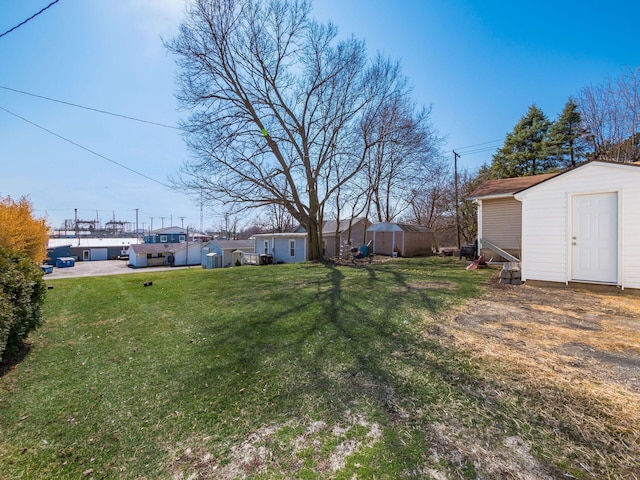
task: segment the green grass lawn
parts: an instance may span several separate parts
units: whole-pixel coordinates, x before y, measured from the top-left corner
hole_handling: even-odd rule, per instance
[[[355,268],[305,264],[211,270],[193,269],[51,281],[45,309],[46,323],[32,337],[31,353],[0,378],[0,478],[338,478],[475,478],[481,474],[462,452],[456,456],[444,451],[452,427],[474,432],[479,441],[504,441],[519,433],[536,442],[536,433],[522,432],[522,423],[504,422],[504,417],[518,410],[518,405],[488,403],[474,388],[482,372],[466,354],[423,333],[436,327],[439,314],[479,293],[494,270],[467,271],[456,259],[431,258],[394,261]],[[543,459],[551,447],[533,444],[532,453]]]

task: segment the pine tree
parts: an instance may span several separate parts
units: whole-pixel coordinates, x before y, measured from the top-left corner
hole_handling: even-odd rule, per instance
[[[551,157],[557,163],[559,167],[573,167],[585,160],[587,149],[581,115],[577,105],[572,98],[569,98],[563,110],[558,117],[549,130],[549,152]]]
[[[557,166],[555,161],[549,157],[547,136],[551,123],[543,112],[534,103],[525,115],[518,122],[511,133],[507,134],[503,147],[494,154],[491,167],[492,177],[497,178],[508,178],[538,174],[554,170]]]

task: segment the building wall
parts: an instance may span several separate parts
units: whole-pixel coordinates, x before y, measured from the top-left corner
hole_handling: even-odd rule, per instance
[[[522,204],[511,196],[510,198],[488,199],[480,200],[481,204],[480,208],[481,216],[481,232],[479,232],[480,239],[487,239],[492,243],[518,258],[521,258],[522,242]],[[482,245],[482,253],[487,259],[492,257],[498,261],[499,255]]]
[[[224,266],[224,263],[222,261],[222,249],[217,245],[213,243],[208,243],[202,246],[201,253],[201,263],[203,266],[206,265],[207,260],[206,259],[206,255],[210,253],[216,253],[221,256],[221,266]]]
[[[182,248],[176,251],[174,255],[174,266],[197,265],[201,265],[201,244],[197,242],[193,243],[189,243],[186,248]]]
[[[553,179],[516,196],[522,199],[523,213],[523,255],[522,270],[523,280],[536,280],[566,283],[571,280],[571,253],[572,217],[571,205],[573,195],[618,192],[618,268],[619,284],[626,288],[640,288],[640,205],[640,168],[621,165],[606,165],[591,163]]]
[[[403,256],[409,257],[418,256],[425,256],[430,255],[434,252],[432,248],[433,242],[433,234],[430,232],[405,232],[404,243],[404,249]]]
[[[364,221],[360,221],[354,224],[350,230],[346,230],[339,235],[338,247],[339,249],[340,244],[346,244],[350,243],[351,245],[357,247],[364,243],[365,237],[366,226]],[[337,256],[339,252],[336,252],[336,235],[328,232],[323,234],[323,239],[326,243],[325,252],[325,257],[329,258]]]
[[[256,254],[268,254],[273,255],[274,263],[293,263],[302,262],[307,260],[306,244],[307,236],[294,235],[290,236],[284,235],[276,235],[272,236],[266,235],[257,235],[254,237],[255,251]],[[290,241],[294,241],[294,256],[290,256]],[[266,251],[264,245],[265,240],[268,244]]]
[[[395,246],[399,255],[409,257],[432,254],[433,233],[429,232],[409,232],[397,231],[394,238],[393,232],[387,231],[378,231],[376,232],[367,232],[368,237],[366,241],[372,241],[372,253],[380,255],[392,255]]]
[[[282,262],[283,263],[294,263],[306,261],[306,238],[275,238],[275,242],[273,244],[272,253],[274,256],[274,263]],[[294,256],[290,256],[290,241],[294,241]]]
[[[138,254],[130,253],[129,260],[129,265],[136,268],[142,267],[146,267],[147,265],[147,255],[145,254]]]

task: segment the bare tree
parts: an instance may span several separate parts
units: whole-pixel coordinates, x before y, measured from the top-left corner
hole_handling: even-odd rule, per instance
[[[303,0],[193,0],[177,37],[166,44],[179,65],[179,103],[192,114],[183,126],[188,147],[195,155],[184,164],[179,184],[189,191],[205,191],[207,198],[232,204],[237,210],[273,205],[283,206],[308,232],[310,259],[319,259],[321,255],[321,226],[325,206],[337,189],[351,181],[361,169],[370,146],[356,135],[365,114],[377,111],[402,83],[400,68],[379,56],[373,61],[367,60],[364,43],[353,38],[338,42],[336,28],[331,24],[322,25],[310,19],[310,4]]]
[[[408,90],[404,90],[389,99],[371,121],[368,129],[363,128],[362,134],[375,140],[368,152],[366,166],[369,209],[375,219],[380,222],[390,222],[402,214],[411,204],[411,193],[421,181],[423,171],[427,170],[438,154],[439,138],[429,123],[430,110],[424,109],[417,111]]]
[[[579,93],[576,99],[593,151],[593,158],[625,162],[637,160],[640,156],[638,150],[638,141],[640,134],[640,69],[634,69],[629,68],[615,80],[609,79],[604,83],[599,85],[584,87]]]

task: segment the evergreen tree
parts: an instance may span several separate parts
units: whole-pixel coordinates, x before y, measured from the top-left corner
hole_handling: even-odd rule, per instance
[[[492,161],[491,170],[493,178],[508,178],[538,174],[554,170],[557,165],[548,155],[548,140],[547,136],[551,123],[543,112],[534,103],[525,115],[518,122],[511,133],[507,134],[503,147],[494,154]]]
[[[558,117],[549,130],[549,152],[552,159],[561,167],[573,167],[585,160],[587,149],[581,115],[577,105],[572,98],[569,98],[563,110]]]

